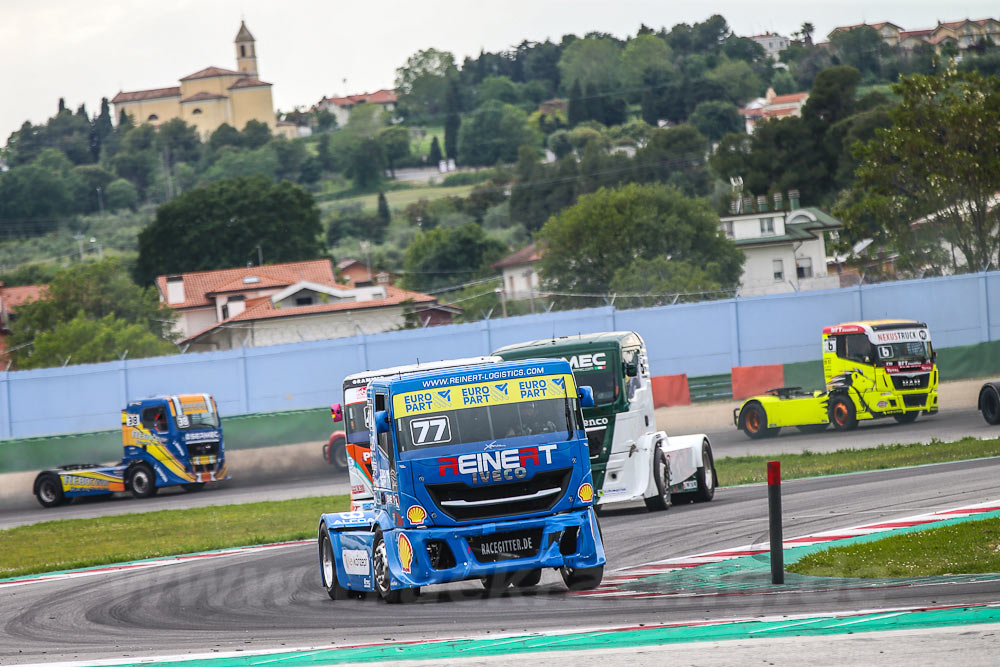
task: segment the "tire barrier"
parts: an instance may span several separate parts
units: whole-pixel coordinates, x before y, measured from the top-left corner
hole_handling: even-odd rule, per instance
[[[688,383],[688,379],[686,374],[659,376],[651,378],[653,400],[655,408],[687,405],[691,404],[691,396]]]
[[[732,398],[739,400],[763,393],[770,389],[785,386],[784,371],[784,365],[780,364],[770,365],[732,367]]]

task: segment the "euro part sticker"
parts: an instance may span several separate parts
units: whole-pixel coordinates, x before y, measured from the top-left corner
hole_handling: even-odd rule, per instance
[[[398,533],[397,544],[398,553],[402,571],[407,574],[411,573],[412,562],[413,558],[413,549],[411,544],[405,533]]]
[[[358,550],[342,549],[342,560],[345,572],[350,575],[366,576],[370,575],[370,565],[369,556],[367,552],[363,550]]]
[[[557,374],[453,386],[446,388],[434,388],[397,394],[393,398],[394,418],[475,407],[502,405],[542,399],[558,399],[575,396],[577,391],[571,374]]]

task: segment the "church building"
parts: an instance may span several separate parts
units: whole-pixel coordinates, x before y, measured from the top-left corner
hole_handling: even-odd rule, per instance
[[[202,138],[206,138],[224,122],[241,131],[249,120],[264,122],[276,134],[292,138],[298,135],[295,123],[278,122],[274,112],[271,85],[259,78],[254,38],[243,21],[235,40],[237,70],[232,70],[211,66],[181,78],[179,86],[119,93],[111,100],[114,105],[117,118],[123,109],[138,124],[147,123],[156,126],[175,118],[180,118],[197,128]]]

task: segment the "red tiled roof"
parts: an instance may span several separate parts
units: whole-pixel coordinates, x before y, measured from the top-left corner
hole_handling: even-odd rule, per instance
[[[494,263],[492,266],[499,269],[509,266],[513,266],[525,264],[540,260],[542,256],[541,252],[538,248],[536,243],[532,243],[526,246]]]
[[[784,104],[788,104],[797,103],[804,100],[809,94],[807,91],[798,93],[776,96],[771,100],[768,106],[774,106]]]
[[[797,114],[798,109],[793,107],[787,107],[778,109],[768,108],[764,109],[762,115],[766,117],[779,117]]]
[[[924,36],[928,35],[933,32],[933,29],[921,29],[919,30],[903,31],[899,33],[900,39],[904,39],[910,37],[917,37]]]
[[[238,80],[228,87],[230,90],[234,89],[250,87],[271,86],[272,84],[253,77],[245,77]]]
[[[189,342],[223,325],[230,323],[273,319],[286,317],[307,316],[334,312],[397,306],[407,301],[430,306],[438,306],[436,297],[386,285],[387,298],[356,302],[343,302],[281,308],[276,308],[269,297],[248,301],[244,312],[212,325],[201,331],[186,338],[180,342]]]
[[[181,100],[182,103],[185,103],[199,101],[213,99],[226,99],[226,96],[219,94],[202,91],[203,92],[196,93],[188,97]]]
[[[181,274],[183,279],[185,299],[182,303],[166,304],[173,308],[180,309],[211,306],[213,302],[208,299],[208,295],[221,291],[238,283],[243,285],[243,290],[254,291],[262,285],[264,280],[272,281],[269,286],[287,286],[303,280],[330,286],[337,286],[330,260],[313,260],[300,262],[187,273]],[[156,277],[156,286],[166,301],[167,293],[167,274]],[[241,283],[244,277],[256,276],[262,280],[258,283]]]
[[[176,97],[180,95],[180,87],[171,87],[165,88],[126,92],[120,92],[110,101],[113,103],[119,103],[171,97]]]
[[[241,72],[226,69],[213,66],[211,66],[204,69],[184,77],[179,80],[184,81],[203,78],[232,75],[242,76]]]
[[[9,309],[17,307],[29,301],[38,301],[42,296],[43,291],[47,286],[45,285],[30,285],[26,286],[14,286],[10,287],[0,286],[0,300],[5,308]]]
[[[372,93],[359,94],[342,97],[336,97],[326,98],[329,103],[339,106],[351,106],[358,103],[363,102],[382,104],[396,102],[398,97],[394,90],[388,89],[383,89]]]

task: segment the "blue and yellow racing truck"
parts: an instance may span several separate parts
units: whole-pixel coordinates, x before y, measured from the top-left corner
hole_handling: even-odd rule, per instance
[[[212,396],[205,393],[154,397],[131,402],[121,413],[121,429],[124,454],[120,462],[112,464],[76,464],[43,471],[35,479],[34,492],[42,507],[53,507],[76,497],[106,495],[129,490],[135,498],[150,498],[162,487],[179,485],[186,491],[200,490],[207,482],[227,479],[222,429],[216,404]]]
[[[480,579],[489,591],[538,584],[544,567],[558,569],[569,589],[594,588],[602,582],[605,554],[593,502],[595,497],[581,406],[593,405],[590,387],[577,388],[568,361],[535,359],[437,370],[371,381],[367,394],[373,452],[374,509],[324,514],[320,519],[318,540],[321,580],[332,600],[373,591],[390,603],[412,598],[425,585]]]

